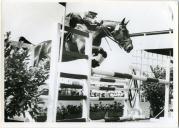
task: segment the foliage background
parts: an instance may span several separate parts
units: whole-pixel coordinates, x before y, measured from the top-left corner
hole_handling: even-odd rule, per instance
[[[10,41],[10,37],[11,33],[7,31],[6,36],[6,37],[4,41],[5,47],[4,51],[5,57],[4,61],[5,69],[5,79],[4,77],[5,87],[4,89],[5,93],[4,92],[5,100],[5,120],[9,118],[13,118],[15,116],[25,115],[25,112],[28,111],[33,118],[34,116],[34,118],[38,115],[39,109],[38,105],[39,101],[39,97],[43,91],[39,91],[39,86],[44,85],[48,77],[48,68],[46,68],[49,63],[45,62],[43,63],[45,64],[37,67],[29,66],[28,59],[29,61],[29,50],[28,48],[24,48],[20,46],[19,47],[12,45],[12,41]]]

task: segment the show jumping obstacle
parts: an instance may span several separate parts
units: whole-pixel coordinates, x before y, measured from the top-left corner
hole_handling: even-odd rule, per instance
[[[50,122],[56,122],[57,105],[57,101],[60,100],[82,100],[83,104],[82,113],[82,118],[80,119],[76,119],[76,121],[90,121],[89,117],[90,105],[90,100],[95,101],[102,101],[111,100],[109,101],[124,100],[124,114],[126,117],[127,113],[127,107],[126,109],[127,103],[126,102],[128,98],[126,92],[124,97],[104,98],[94,97],[90,97],[90,89],[92,81],[92,80],[96,80],[103,83],[111,83],[119,85],[120,82],[126,83],[127,82],[123,79],[130,79],[150,82],[154,82],[161,83],[165,84],[165,117],[168,117],[169,94],[169,87],[170,81],[169,77],[170,72],[168,67],[166,74],[166,80],[153,78],[141,77],[134,75],[115,72],[102,71],[94,69],[91,68],[92,48],[92,36],[91,34],[65,26],[65,14],[64,12],[63,19],[63,23],[62,25],[58,24],[58,30],[57,34],[58,36],[52,45],[51,61],[50,70],[50,80],[51,82],[49,86],[48,106],[47,115],[47,121]],[[64,31],[69,31],[76,34],[86,37],[85,51],[85,55],[83,55],[75,53],[75,54],[70,52],[66,53],[68,56],[79,57],[87,60],[88,62],[88,74],[86,75],[76,74],[66,73],[59,71],[62,70],[58,66],[62,61]],[[74,97],[75,96],[62,96],[58,95],[59,91],[59,88],[70,88],[83,89],[83,96],[79,97],[78,96]],[[135,33],[130,35],[131,37],[140,36],[152,35],[161,34],[166,34],[174,32],[171,30],[166,30],[164,31],[147,32],[143,33]],[[82,81],[83,85],[79,85],[69,84],[61,82],[61,78],[75,79],[78,80]],[[91,74],[97,74],[115,78],[116,79],[102,78],[96,78],[91,76]],[[97,89],[109,90],[114,91],[119,89],[113,88],[100,88],[100,87]],[[71,122],[73,120],[66,120],[67,122]],[[126,85],[124,89],[129,89]],[[60,38],[61,36],[61,40],[59,40]],[[59,48],[60,45],[60,50]],[[121,79],[123,80],[118,80]]]
[[[73,98],[70,96],[59,96],[57,95],[58,98],[56,99],[61,100],[82,100],[83,102],[83,107],[82,118],[78,120],[89,121],[89,101],[116,101],[121,100],[125,102],[128,98],[127,96],[123,97],[105,98],[94,97],[90,97],[89,94],[90,89],[89,89],[91,85],[89,84],[94,83],[90,81],[93,80],[95,80],[102,83],[107,83],[107,85],[111,84],[122,83],[126,83],[125,79],[142,80],[140,81],[155,82],[162,83],[166,85],[165,104],[165,109],[166,107],[165,113],[167,113],[168,103],[167,101],[169,100],[168,93],[169,95],[167,88],[170,83],[168,80],[159,79],[143,77],[138,76],[134,75],[121,73],[117,72],[109,72],[92,69],[92,73],[91,70],[91,64],[90,56],[92,52],[92,44],[91,43],[86,43],[86,45],[87,45],[91,44],[90,46],[86,47],[86,53],[87,55],[74,54],[70,52],[68,53],[69,57],[71,55],[73,56],[82,58],[87,60],[88,62],[89,60],[89,74],[87,75],[74,74],[66,73],[60,72],[62,73],[58,73],[61,78],[67,78],[72,79],[85,80],[84,83],[83,87],[79,85],[70,85],[61,83],[60,85],[60,88],[72,88],[84,89],[84,96],[73,96]],[[115,78],[115,79],[104,78],[96,77],[91,77],[91,74],[95,74],[102,75]],[[102,88],[100,87],[97,89],[102,90],[109,90],[113,91],[118,90],[122,90],[123,89],[112,88]],[[52,121],[52,117],[49,117],[49,111],[55,113],[54,115],[56,115],[56,111],[50,110],[50,106],[48,109],[48,121]],[[77,34],[81,35],[85,35],[86,37],[86,33],[84,34],[80,34],[84,32],[77,33],[79,32],[79,30],[77,31],[72,30]],[[125,90],[129,90],[129,88],[123,88],[124,91]],[[54,116],[53,120],[56,121],[56,116]],[[131,89],[135,90],[138,88],[132,88]],[[66,30],[70,31],[70,28],[66,29]],[[126,108],[124,108],[124,112],[125,111],[127,111]],[[68,122],[72,121],[70,120],[66,121]],[[127,106],[126,103],[123,105]],[[124,113],[125,117],[127,114]],[[121,79],[116,79],[116,78],[120,78]],[[59,88],[59,87],[57,84],[58,88]],[[164,115],[167,116],[167,114]]]
[[[88,88],[90,83],[89,82],[90,77],[91,71],[89,70],[89,74],[87,75],[72,74],[68,73],[64,73],[59,71],[60,70],[57,66],[63,61],[62,55],[63,51],[63,43],[64,31],[66,30],[79,35],[87,37],[86,42],[91,42],[87,40],[92,40],[90,34],[65,26],[64,25],[65,14],[64,13],[63,21],[63,25],[58,24],[59,31],[57,33],[60,37],[59,37],[57,38],[56,43],[52,43],[52,49],[51,58],[50,77],[53,86],[50,86],[49,91],[48,107],[47,116],[47,121],[50,122],[56,122],[57,102],[59,100],[82,100],[83,104],[82,119],[77,119],[72,121],[76,121],[78,120],[83,121],[88,121],[89,119],[89,90]],[[92,47],[92,43],[86,43],[86,47],[85,52],[87,55],[84,55],[71,52],[65,52],[66,56],[70,56],[74,58],[78,58],[85,59],[87,60],[89,65],[89,69],[91,68],[91,59],[90,60],[89,57],[91,58],[92,55],[90,57],[90,53],[92,54],[92,49],[89,49]],[[58,97],[59,88],[74,88],[83,89],[83,96],[63,96],[59,95]],[[70,85],[63,83],[57,80],[61,80],[58,78],[67,78],[79,80],[83,81],[84,85],[83,87],[78,85],[74,86],[75,85]],[[65,122],[71,122],[71,120],[62,120]],[[59,34],[61,31],[61,36]],[[57,47],[60,46],[60,49]],[[59,50],[60,52],[60,57],[59,54]],[[62,30],[60,30],[61,28],[62,26]],[[60,38],[61,37],[61,40],[59,41]]]
[[[102,75],[114,77],[120,78],[127,79],[139,80],[149,82],[154,82],[166,84],[170,84],[170,82],[166,80],[161,79],[151,78],[144,77],[128,74],[115,72],[111,72],[96,70],[97,69],[92,69],[92,73],[100,75]]]

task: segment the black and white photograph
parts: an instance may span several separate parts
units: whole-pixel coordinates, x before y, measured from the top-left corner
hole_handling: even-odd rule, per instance
[[[178,127],[178,21],[178,1],[172,1],[87,1],[71,1],[67,2],[53,1],[20,1],[2,0],[2,50],[3,76],[1,93],[3,94],[1,101],[3,109],[1,110],[4,128],[17,127],[67,127],[119,127],[123,127],[154,128],[152,127],[173,128]]]

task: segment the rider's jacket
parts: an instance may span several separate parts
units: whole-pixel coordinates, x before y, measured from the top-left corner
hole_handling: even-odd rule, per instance
[[[75,28],[77,24],[85,24],[88,29],[92,31],[95,31],[97,27],[101,25],[103,22],[101,21],[100,23],[90,18],[86,17],[84,17],[82,18],[79,14],[75,13],[70,13],[68,14],[66,19],[69,21],[67,21],[69,24],[69,26],[74,28],[74,26]]]

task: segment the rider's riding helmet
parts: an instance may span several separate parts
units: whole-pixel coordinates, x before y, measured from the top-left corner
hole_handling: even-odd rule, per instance
[[[97,14],[97,13],[92,11],[88,11],[85,15],[85,17],[91,18],[92,19],[96,18]]]

